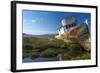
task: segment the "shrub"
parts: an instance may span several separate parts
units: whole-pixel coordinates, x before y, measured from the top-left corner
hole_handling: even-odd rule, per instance
[[[23,48],[25,50],[32,50],[33,47],[30,45],[24,45]]]
[[[79,54],[83,52],[83,48],[78,44],[71,44],[69,47],[69,49],[70,53],[71,53],[75,55],[75,54]]]
[[[39,54],[36,52],[31,52],[30,57],[33,59],[39,57]]]
[[[43,56],[48,57],[53,57],[57,55],[57,50],[54,48],[49,48],[47,49],[42,52]]]
[[[75,57],[74,59],[78,60],[82,60],[89,59],[91,58],[91,54],[89,53],[85,53],[87,52],[83,53]]]

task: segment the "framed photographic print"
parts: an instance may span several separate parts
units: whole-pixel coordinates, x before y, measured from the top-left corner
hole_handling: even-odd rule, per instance
[[[32,2],[16,1],[12,1],[11,4],[11,70],[12,72],[31,71],[45,70],[62,69],[76,68],[93,67],[97,67],[97,6],[80,5],[62,4],[50,3]]]

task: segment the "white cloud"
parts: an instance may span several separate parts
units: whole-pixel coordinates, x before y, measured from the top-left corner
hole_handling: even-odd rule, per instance
[[[32,22],[33,23],[37,22],[37,19],[33,19],[31,20]]]

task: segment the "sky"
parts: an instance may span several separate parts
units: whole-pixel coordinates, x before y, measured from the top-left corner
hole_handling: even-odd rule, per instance
[[[57,30],[62,26],[61,21],[62,19],[66,17],[66,18],[69,17],[73,16],[76,17],[77,21],[77,24],[80,25],[82,23],[84,23],[85,19],[88,19],[89,26],[88,24],[89,28],[89,32],[90,30],[90,28],[91,24],[90,26],[91,22],[91,14],[89,13],[83,13],[69,12],[63,12],[49,11],[44,11],[30,10],[23,10],[22,13],[23,27],[23,33],[36,35],[49,34],[53,34],[57,33]]]

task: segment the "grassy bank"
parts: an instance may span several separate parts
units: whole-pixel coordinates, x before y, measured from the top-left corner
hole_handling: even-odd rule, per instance
[[[40,56],[49,57],[55,57],[56,56],[57,57],[60,53],[62,56],[63,60],[80,60],[83,59],[81,60],[86,59],[90,59],[90,52],[85,51],[83,47],[78,43],[76,41],[70,40],[66,42],[66,41],[56,39],[52,39],[40,38],[23,38],[23,58],[28,57],[32,58],[36,58]]]

